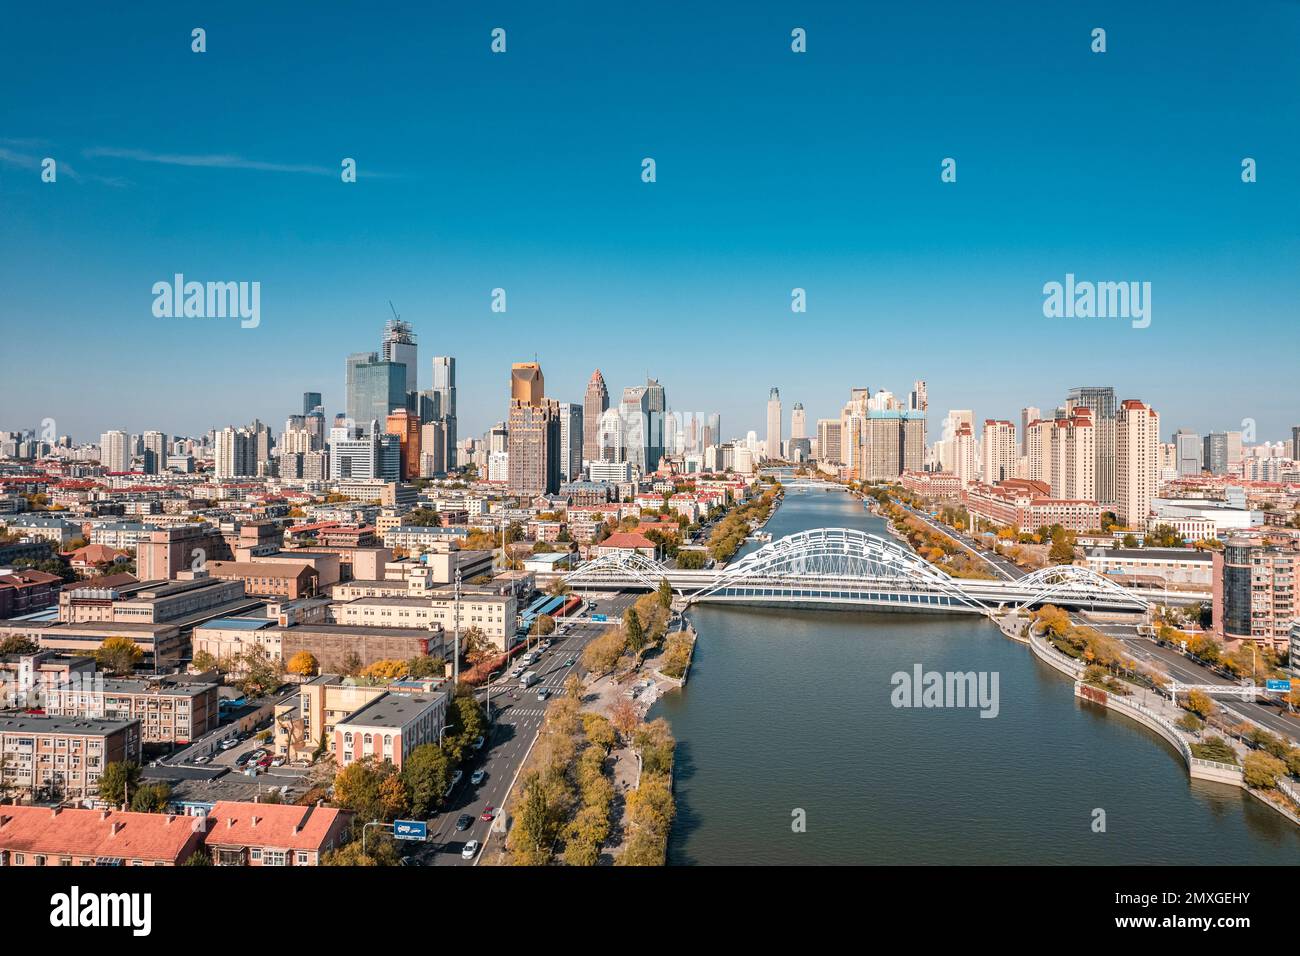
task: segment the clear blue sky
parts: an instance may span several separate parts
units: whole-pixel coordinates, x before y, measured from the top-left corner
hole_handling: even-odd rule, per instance
[[[0,39],[0,352],[0,428],[32,427],[48,416],[81,441],[111,427],[188,434],[258,416],[278,428],[306,390],[324,391],[328,411],[342,411],[345,354],[375,347],[391,298],[420,335],[422,385],[433,353],[458,356],[462,436],[504,417],[509,363],[539,357],[552,397],[576,401],[597,364],[614,394],[652,374],[679,411],[720,411],[727,435],[763,427],[768,387],[805,404],[810,420],[834,414],[855,384],[905,393],[918,376],[929,380],[933,419],[951,407],[1010,418],[1025,404],[1053,407],[1073,384],[1108,384],[1161,410],[1164,430],[1234,428],[1247,416],[1272,440],[1300,418],[1295,362],[1300,342],[1300,3],[1266,2],[1228,7],[1206,3],[614,4],[145,3],[10,7]],[[150,286],[178,271],[192,279],[261,281],[262,323],[154,318]],[[1151,281],[1152,324],[1042,317],[1042,285],[1070,271],[1082,279]],[[61,161],[58,183],[40,183],[40,157]],[[809,53],[790,52],[790,29],[807,28]],[[359,183],[340,183],[341,158],[358,160]],[[790,313],[793,286],[808,289],[808,313]],[[207,28],[208,53],[190,53],[192,27]],[[1259,183],[1239,181],[1244,156],[1258,160]],[[1105,27],[1109,52],[1090,53],[1090,30]],[[942,158],[958,160],[957,184],[939,182]],[[506,28],[508,53],[492,55],[489,32]],[[507,289],[509,312],[489,311],[492,288]],[[639,181],[644,156],[658,161],[658,183]]]

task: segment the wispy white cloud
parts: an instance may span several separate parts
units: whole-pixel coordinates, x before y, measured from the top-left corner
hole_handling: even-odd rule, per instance
[[[57,171],[59,175],[78,183],[89,181],[120,188],[129,182],[121,177],[105,176],[94,174],[84,174],[65,160],[54,154],[57,164]],[[45,157],[21,152],[0,145],[0,164],[35,171],[39,170]],[[1,142],[13,144],[23,142],[33,147],[50,145],[38,140],[0,140]]]
[[[261,171],[269,172],[326,176],[334,177],[340,175],[340,168],[305,164],[280,163],[257,160],[231,154],[193,154],[159,153],[145,150],[108,147],[94,147],[83,150],[83,155],[89,158],[109,158],[156,164],[191,167]],[[361,174],[366,178],[392,178],[390,174],[365,171]]]

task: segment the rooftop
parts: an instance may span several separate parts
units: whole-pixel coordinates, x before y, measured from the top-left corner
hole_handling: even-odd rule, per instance
[[[445,693],[437,692],[431,694],[399,692],[388,692],[349,716],[345,720],[336,722],[336,727],[348,726],[400,728],[430,709],[439,705],[446,697]]]

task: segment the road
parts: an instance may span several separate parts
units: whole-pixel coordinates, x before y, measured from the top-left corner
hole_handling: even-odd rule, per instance
[[[1235,682],[1191,660],[1174,648],[1157,644],[1151,638],[1138,635],[1134,625],[1104,624],[1090,621],[1088,625],[1123,642],[1131,656],[1140,662],[1159,667],[1180,683],[1231,685]],[[1215,701],[1221,709],[1242,718],[1248,718],[1273,732],[1300,742],[1300,719],[1286,713],[1281,707],[1216,697]]]
[[[453,792],[446,809],[429,820],[427,843],[411,843],[407,855],[415,865],[474,865],[478,860],[463,860],[461,853],[467,841],[476,839],[482,848],[492,824],[480,818],[486,806],[501,807],[506,801],[515,778],[539,733],[547,704],[536,699],[538,690],[544,687],[551,695],[560,694],[569,673],[583,674],[579,656],[588,643],[610,625],[606,622],[594,622],[588,616],[575,620],[564,635],[554,639],[553,645],[531,669],[537,671],[541,681],[525,691],[519,689],[518,681],[505,674],[477,696],[482,701],[490,691],[492,725],[483,751],[463,764],[464,776]],[[614,623],[640,594],[610,594],[593,592],[585,596],[598,601],[594,613],[607,615]],[[463,813],[473,816],[472,826],[459,832],[454,824]],[[486,777],[476,787],[469,780],[476,769],[483,769]],[[569,657],[578,659],[572,667],[564,666]]]
[[[1071,613],[1071,619],[1080,624],[1085,624],[1123,642],[1130,655],[1137,661],[1159,667],[1180,683],[1229,685],[1235,682],[1193,661],[1175,649],[1157,644],[1152,638],[1139,635],[1134,624],[1105,624],[1084,620]],[[1300,719],[1287,713],[1280,707],[1221,698],[1214,698],[1223,710],[1240,718],[1247,718],[1277,734],[1300,741]],[[1028,574],[1001,556],[979,551],[970,537],[939,522],[928,514],[902,505],[913,515],[934,529],[948,535],[985,560],[1005,580],[1014,580]]]
[[[954,529],[928,514],[896,501],[912,515],[935,531],[945,535],[961,544],[964,548],[985,562],[1004,580],[1014,581],[1026,576],[1029,573],[1001,555],[984,551],[978,548],[975,541],[966,534]]]

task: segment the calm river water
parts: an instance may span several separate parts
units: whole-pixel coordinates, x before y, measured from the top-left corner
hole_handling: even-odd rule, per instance
[[[1253,798],[1233,788],[1189,780],[1181,757],[1159,737],[1121,717],[1075,702],[1071,683],[983,620],[963,617],[704,606],[691,612],[700,636],[687,689],[664,696],[650,715],[667,717],[678,740],[677,817],[668,855],[672,864],[1027,863],[1069,864],[1138,863],[1294,864],[1300,861],[1300,830]],[[975,709],[904,709],[891,706],[891,675],[920,663],[925,670],[998,672],[1000,708],[995,719],[982,719]],[[790,492],[766,528],[775,537],[805,529],[838,526],[883,533],[882,524],[855,498],[839,492]],[[1093,809],[1105,810],[1106,833],[1092,832]],[[797,811],[806,818],[806,832],[791,829]]]

